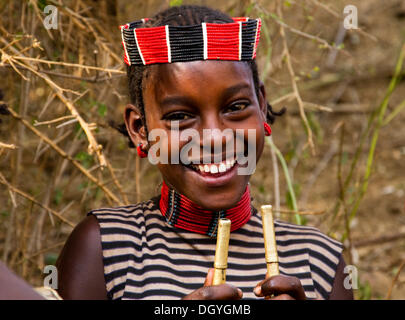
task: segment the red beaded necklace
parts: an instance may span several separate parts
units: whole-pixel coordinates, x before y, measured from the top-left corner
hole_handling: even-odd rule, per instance
[[[240,200],[235,207],[226,210],[214,211],[205,209],[194,203],[186,197],[178,193],[174,189],[170,189],[164,181],[161,190],[161,196],[159,204],[160,210],[162,214],[166,219],[167,223],[175,227],[202,234],[208,235],[212,237],[216,236],[218,221],[221,218],[227,218],[231,220],[231,232],[241,227],[250,219],[252,210],[249,187],[246,187],[246,189]]]

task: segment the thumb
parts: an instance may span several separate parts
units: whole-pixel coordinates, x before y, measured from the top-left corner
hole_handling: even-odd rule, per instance
[[[204,287],[208,286],[212,286],[213,279],[214,275],[214,268],[209,268],[204,284]]]

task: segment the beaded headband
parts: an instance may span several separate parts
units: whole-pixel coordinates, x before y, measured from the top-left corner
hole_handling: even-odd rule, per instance
[[[202,23],[198,25],[186,26],[171,26],[167,25],[147,28],[139,28],[149,19],[144,19],[126,24],[120,27],[122,36],[124,51],[124,60],[127,65],[146,65],[160,63],[185,62],[199,60],[233,60],[240,61],[253,60],[256,56],[256,52],[260,36],[261,19],[251,19],[243,17],[244,18],[233,18],[234,22],[221,24],[215,23]]]

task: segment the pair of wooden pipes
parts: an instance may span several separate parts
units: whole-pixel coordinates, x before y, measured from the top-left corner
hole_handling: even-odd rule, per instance
[[[265,257],[267,268],[267,276],[270,277],[279,274],[279,267],[274,224],[273,220],[272,205],[262,205],[261,210],[265,253]],[[231,222],[229,219],[220,219],[218,225],[217,239],[214,264],[214,272],[213,285],[218,285],[226,282],[226,273],[228,256]]]

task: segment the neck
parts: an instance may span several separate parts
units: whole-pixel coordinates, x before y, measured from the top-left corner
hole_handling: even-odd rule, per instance
[[[231,231],[237,230],[245,224],[251,217],[251,211],[250,192],[248,186],[236,206],[229,209],[216,211],[204,209],[203,207],[199,206],[183,195],[179,194],[175,190],[170,188],[163,182],[161,190],[161,196],[159,204],[161,213],[166,219],[167,223],[175,227],[202,234],[208,235],[212,237],[216,236],[218,225],[218,220],[221,218],[226,218],[231,220]]]

